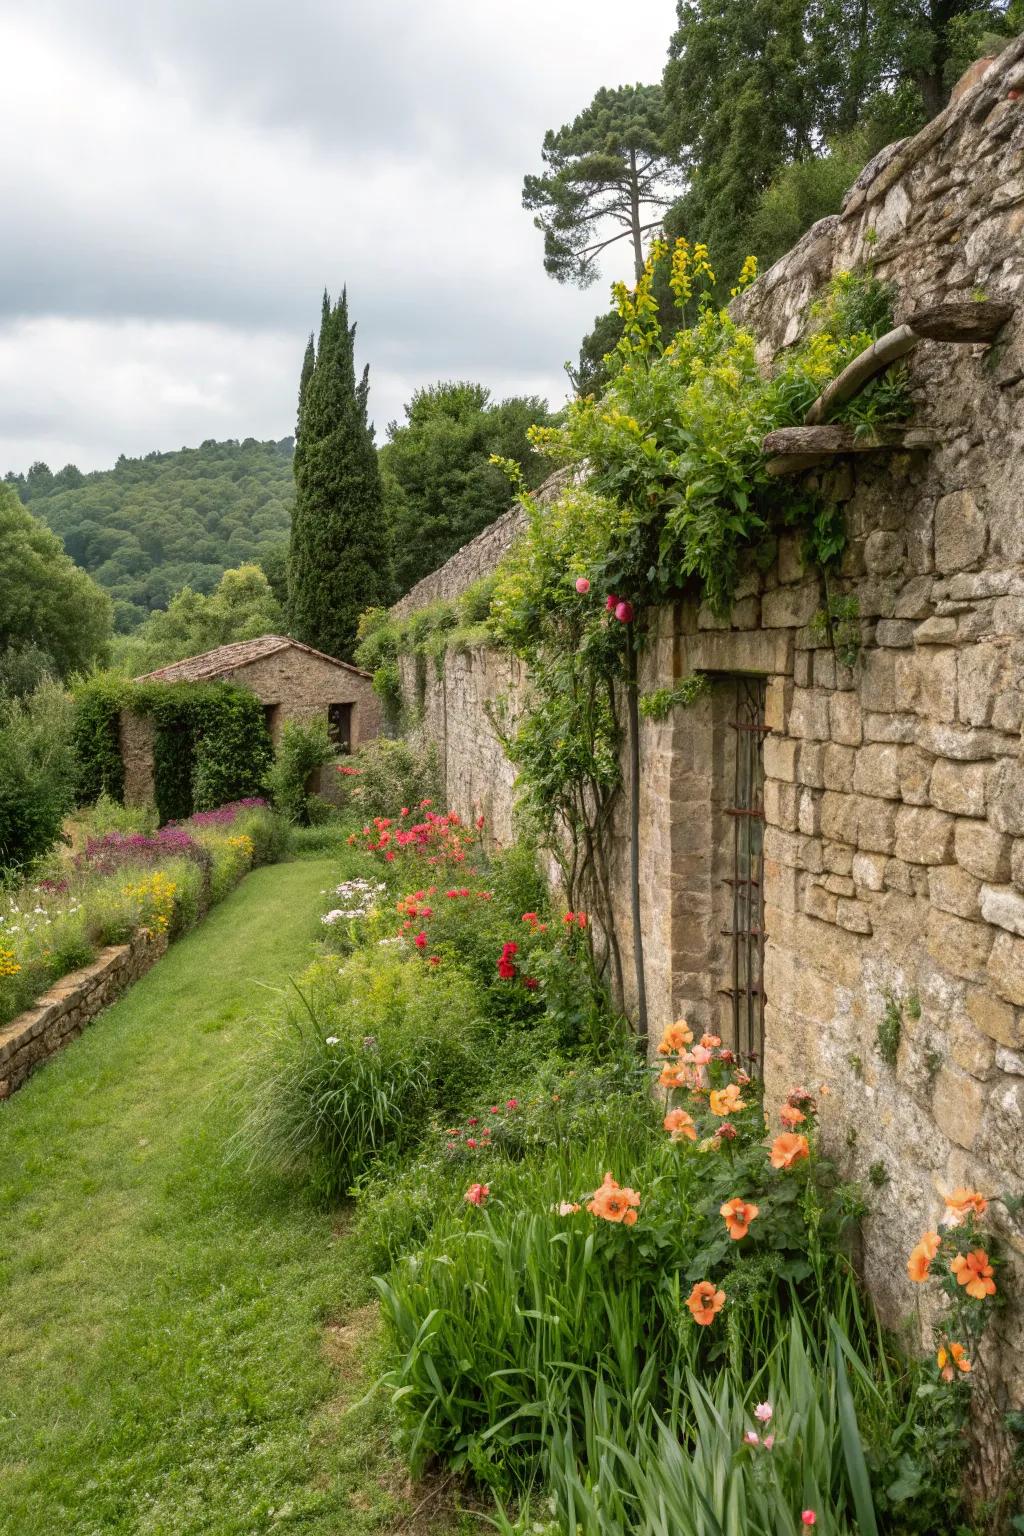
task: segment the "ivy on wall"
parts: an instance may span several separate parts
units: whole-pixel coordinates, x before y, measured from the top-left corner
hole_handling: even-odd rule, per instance
[[[261,701],[247,689],[227,682],[195,683],[136,683],[101,675],[82,684],[75,694],[80,803],[89,803],[104,791],[120,801],[124,793],[124,770],[119,743],[119,716],[124,709],[154,722],[154,772],[156,804],[161,821],[184,819],[191,814],[260,792],[273,762],[273,750]]]

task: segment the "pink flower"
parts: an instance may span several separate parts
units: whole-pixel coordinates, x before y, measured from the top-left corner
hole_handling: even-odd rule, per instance
[[[801,1514],[801,1522],[806,1526],[814,1526],[816,1523],[816,1512],[812,1509],[804,1509]]]
[[[614,593],[609,593],[606,599],[606,610],[611,613],[615,612],[619,600]]]
[[[702,1066],[707,1064],[712,1058],[712,1052],[708,1049],[698,1044],[692,1050],[688,1055],[688,1059],[697,1065]]]
[[[770,1421],[773,1415],[773,1407],[768,1401],[757,1404],[754,1410],[754,1416],[760,1423],[766,1423]]]
[[[422,931],[414,937],[414,944],[421,950],[427,947],[428,941],[426,933]]]
[[[465,1144],[468,1148],[474,1149],[477,1147],[478,1143],[475,1138],[467,1138]]]
[[[491,1106],[489,1112],[493,1115],[500,1114],[500,1107],[496,1105]]]
[[[482,1206],[489,1195],[489,1186],[479,1183],[475,1183],[470,1186],[465,1193],[464,1200],[479,1207]]]
[[[585,577],[578,577],[575,583],[575,590],[581,595],[585,595],[590,591],[591,585],[590,581]]]
[[[752,1430],[750,1430],[744,1433],[744,1442],[752,1446],[756,1446],[760,1444],[760,1439],[756,1432]]]
[[[773,1434],[767,1434],[764,1438],[762,1443],[765,1449],[770,1451],[773,1447],[775,1438]]]
[[[478,1117],[473,1116],[469,1118],[467,1122],[468,1125],[473,1126],[477,1125],[479,1122]]]
[[[514,1110],[518,1108],[518,1100],[514,1098],[510,1098],[507,1102],[506,1107],[510,1110]]]
[[[623,624],[627,624],[632,622],[634,617],[634,611],[631,604],[627,601],[621,601],[616,606],[614,611],[616,619]]]

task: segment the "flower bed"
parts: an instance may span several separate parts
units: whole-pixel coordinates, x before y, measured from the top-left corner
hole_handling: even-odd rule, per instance
[[[941,1284],[950,1303],[930,1360],[908,1359],[880,1327],[852,1266],[861,1193],[839,1181],[818,1129],[829,1108],[827,1085],[794,1088],[769,1128],[753,1068],[712,1034],[696,1039],[684,1020],[669,1027],[648,1067],[611,1011],[593,963],[587,914],[557,908],[525,849],[487,858],[474,829],[423,806],[376,819],[350,838],[320,921],[322,953],[256,1073],[263,1092],[248,1134],[259,1157],[286,1166],[328,1198],[357,1193],[356,1230],[382,1302],[387,1360],[383,1379],[413,1471],[439,1461],[497,1493],[499,1531],[660,1536],[666,1531],[786,1536],[813,1524],[829,1533],[911,1535],[947,1528],[975,1536],[961,1481],[969,1452],[970,1393],[984,1355],[981,1338],[1001,1295],[999,1251],[983,1223],[988,1195],[951,1190],[944,1233],[927,1232],[909,1259],[912,1279]]]
[[[285,843],[280,822],[263,800],[246,800],[153,833],[110,831],[86,838],[84,848],[68,862],[52,862],[42,877],[0,895],[0,1027],[12,1020],[65,975],[91,963],[102,948],[127,942],[142,929],[172,939],[195,923],[212,902],[220,900],[254,864],[278,857]]]

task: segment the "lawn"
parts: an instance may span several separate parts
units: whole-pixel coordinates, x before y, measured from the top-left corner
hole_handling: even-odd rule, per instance
[[[372,1380],[375,1312],[366,1306],[365,1275],[344,1234],[344,1216],[318,1209],[293,1190],[253,1180],[225,1151],[247,1100],[243,1065],[255,1023],[279,1006],[274,991],[308,963],[319,898],[337,866],[324,858],[259,869],[73,1046],[41,1070],[0,1112],[0,1529],[16,1536],[186,1536],[301,1531],[309,1536],[395,1532],[450,1536],[476,1528],[429,1501],[424,1512],[407,1520],[429,1490],[408,1491],[379,1409],[345,1412]]]

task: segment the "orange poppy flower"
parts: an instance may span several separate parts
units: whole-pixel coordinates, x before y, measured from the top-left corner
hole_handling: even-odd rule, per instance
[[[934,1232],[926,1232],[912,1251],[908,1259],[907,1270],[910,1279],[916,1283],[923,1283],[929,1275],[931,1263],[938,1252],[941,1242],[939,1235]]]
[[[950,1268],[960,1285],[965,1287],[967,1294],[976,1299],[982,1300],[987,1296],[995,1294],[997,1289],[993,1277],[993,1268],[989,1262],[987,1252],[980,1248],[970,1252],[966,1256],[959,1254],[951,1261]]]
[[[937,1362],[942,1378],[948,1382],[954,1379],[954,1367],[964,1374],[970,1373],[972,1369],[972,1363],[967,1359],[964,1346],[958,1343],[950,1343],[948,1351],[944,1346],[939,1348],[937,1355]]]
[[[620,1186],[609,1172],[587,1207],[588,1212],[592,1215],[611,1222],[632,1226],[636,1224],[637,1216],[636,1208],[640,1203],[640,1196],[637,1191]]]
[[[945,1197],[945,1204],[953,1220],[951,1224],[959,1224],[972,1212],[980,1218],[984,1215],[988,1207],[988,1200],[978,1192],[961,1186]]]
[[[696,1322],[702,1326],[709,1325],[725,1303],[726,1297],[724,1292],[716,1289],[712,1281],[703,1281],[695,1284],[686,1303]]]
[[[724,1219],[731,1239],[740,1240],[748,1234],[750,1223],[759,1215],[759,1207],[755,1204],[745,1202],[738,1196],[720,1206],[720,1213]]]
[[[790,1169],[796,1162],[809,1157],[809,1144],[806,1136],[800,1133],[784,1132],[775,1138],[770,1148],[770,1160],[772,1168],[781,1169]]]
[[[670,1089],[679,1089],[687,1087],[688,1075],[684,1066],[677,1064],[667,1064],[662,1070],[658,1080],[660,1085]]]
[[[740,1096],[740,1090],[735,1083],[730,1083],[722,1090],[711,1090],[709,1098],[710,1109],[716,1116],[723,1117],[739,1111],[745,1108],[745,1103]]]
[[[670,1133],[674,1141],[685,1137],[695,1142],[697,1138],[697,1132],[693,1121],[689,1114],[678,1108],[669,1112],[665,1117],[663,1123],[664,1129]]]
[[[797,1125],[805,1121],[806,1117],[802,1111],[794,1106],[785,1103],[780,1110],[780,1122],[789,1129],[793,1129]]]
[[[685,1020],[680,1020],[664,1029],[662,1040],[657,1048],[659,1054],[664,1055],[674,1054],[682,1050],[692,1042],[693,1038],[692,1032]]]

